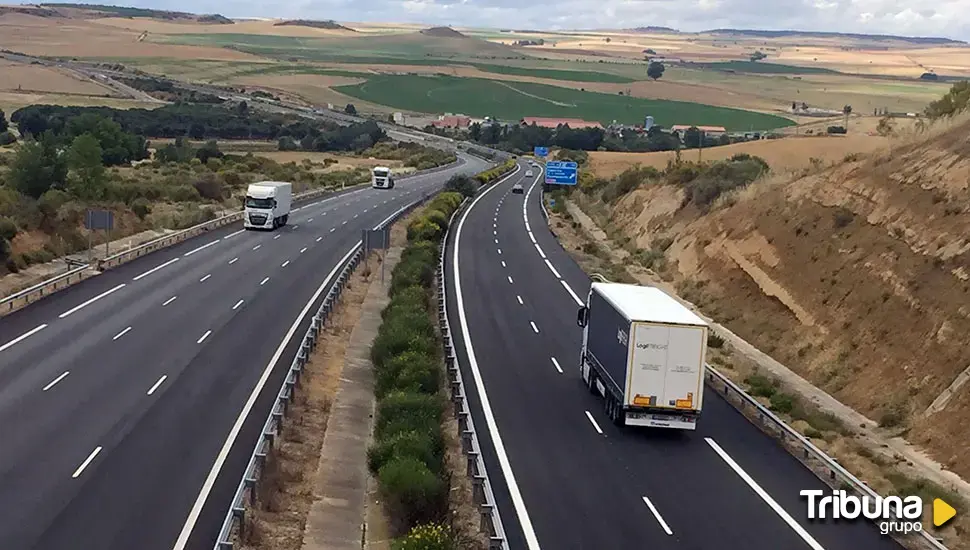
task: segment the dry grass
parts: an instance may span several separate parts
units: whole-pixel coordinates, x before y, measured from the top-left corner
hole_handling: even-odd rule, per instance
[[[287,416],[284,420],[282,433],[265,467],[258,485],[257,504],[247,518],[247,527],[242,548],[256,550],[301,550],[307,513],[314,500],[313,482],[332,404],[339,386],[350,335],[360,317],[361,308],[370,282],[359,270],[351,279],[342,296],[306,366]]]
[[[31,105],[40,104],[48,104],[68,106],[103,106],[124,109],[138,108],[151,109],[161,107],[159,103],[142,102],[137,100],[56,93],[20,93],[0,92],[0,106],[8,115],[20,108]]]
[[[77,95],[98,95],[115,94],[112,90],[94,82],[88,78],[63,69],[16,63],[0,58],[0,71],[3,75],[0,85],[0,92],[31,93],[63,93]]]
[[[18,14],[0,15],[0,48],[21,52],[29,55],[81,57],[159,57],[187,59],[261,60],[256,56],[223,48],[158,44],[138,40],[141,32],[81,19],[47,18]]]
[[[703,149],[701,153],[702,160],[723,160],[741,152],[764,158],[774,171],[781,172],[799,170],[813,166],[813,157],[825,165],[840,161],[849,153],[866,154],[886,147],[889,142],[886,137],[863,135],[847,135],[839,137],[794,137],[771,140],[761,140]],[[597,176],[608,178],[636,165],[649,166],[662,169],[677,156],[673,151],[646,153],[590,152],[590,168]],[[681,155],[684,160],[696,160],[698,150],[683,150]]]

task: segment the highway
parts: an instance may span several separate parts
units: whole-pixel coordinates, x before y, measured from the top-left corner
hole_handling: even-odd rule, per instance
[[[898,550],[902,547],[868,523],[808,523],[801,489],[828,488],[772,439],[762,433],[714,391],[706,391],[704,409],[696,432],[658,431],[616,427],[607,419],[602,399],[589,393],[578,374],[582,331],[576,324],[576,312],[588,293],[590,279],[560,246],[540,213],[540,170],[526,180],[524,163],[516,174],[479,195],[453,223],[446,258],[448,311],[468,400],[501,516],[513,550],[656,548],[684,550],[738,549],[751,550]],[[515,182],[523,183],[525,194],[510,194]]]
[[[362,230],[372,228],[457,173],[473,174],[486,168],[485,161],[464,155],[459,166],[399,180],[394,190],[362,188],[296,207],[287,226],[274,232],[244,231],[238,223],[135,260],[62,291],[2,318],[0,325],[0,423],[3,427],[0,460],[0,545],[3,550],[170,550],[174,547],[210,550],[273,399],[313,313],[326,292],[337,268],[360,239]]]

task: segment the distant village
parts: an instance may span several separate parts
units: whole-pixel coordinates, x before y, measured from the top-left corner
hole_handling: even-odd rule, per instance
[[[621,138],[631,134],[646,134],[652,130],[675,135],[682,141],[690,128],[695,127],[707,137],[716,138],[726,135],[733,141],[765,139],[769,136],[762,132],[737,132],[729,133],[723,126],[690,125],[676,124],[668,128],[657,127],[652,116],[646,116],[643,123],[633,125],[614,122],[606,126],[599,122],[573,118],[537,117],[524,117],[516,121],[501,121],[487,117],[474,117],[462,114],[447,113],[439,115],[413,115],[396,112],[392,116],[394,123],[421,129],[430,127],[441,130],[465,130],[476,123],[482,126],[496,125],[509,126],[516,124],[524,126],[534,125],[551,129],[555,129],[561,126],[567,126],[572,129],[595,128],[601,129],[608,135],[613,135]]]

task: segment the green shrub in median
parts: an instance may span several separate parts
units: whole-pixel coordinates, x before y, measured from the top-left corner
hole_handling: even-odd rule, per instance
[[[393,521],[405,530],[415,525],[436,520],[445,515],[447,508],[448,485],[444,479],[430,470],[422,461],[412,457],[395,457],[380,468],[377,478],[385,498],[385,505]]]
[[[441,243],[451,217],[465,198],[460,192],[445,192],[436,196],[407,226],[408,243],[391,274],[390,301],[382,312],[382,322],[371,348],[371,357],[375,371],[375,395],[378,401],[373,444],[368,451],[368,467],[376,475],[389,514],[399,535],[413,530],[395,544],[396,549],[449,549],[435,539],[422,542],[435,528],[415,526],[446,519],[449,477],[445,469],[445,447],[441,424],[446,402],[441,392],[443,373],[440,338],[435,326],[436,317],[432,299],[434,279]]]

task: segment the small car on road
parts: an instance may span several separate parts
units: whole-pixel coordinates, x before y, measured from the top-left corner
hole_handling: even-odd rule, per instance
[[[513,187],[512,189],[512,193],[515,194],[523,194],[524,190],[523,191],[523,187],[520,183],[516,183]]]
[[[525,177],[533,177],[534,175],[533,171],[531,170],[527,170],[525,173]]]

